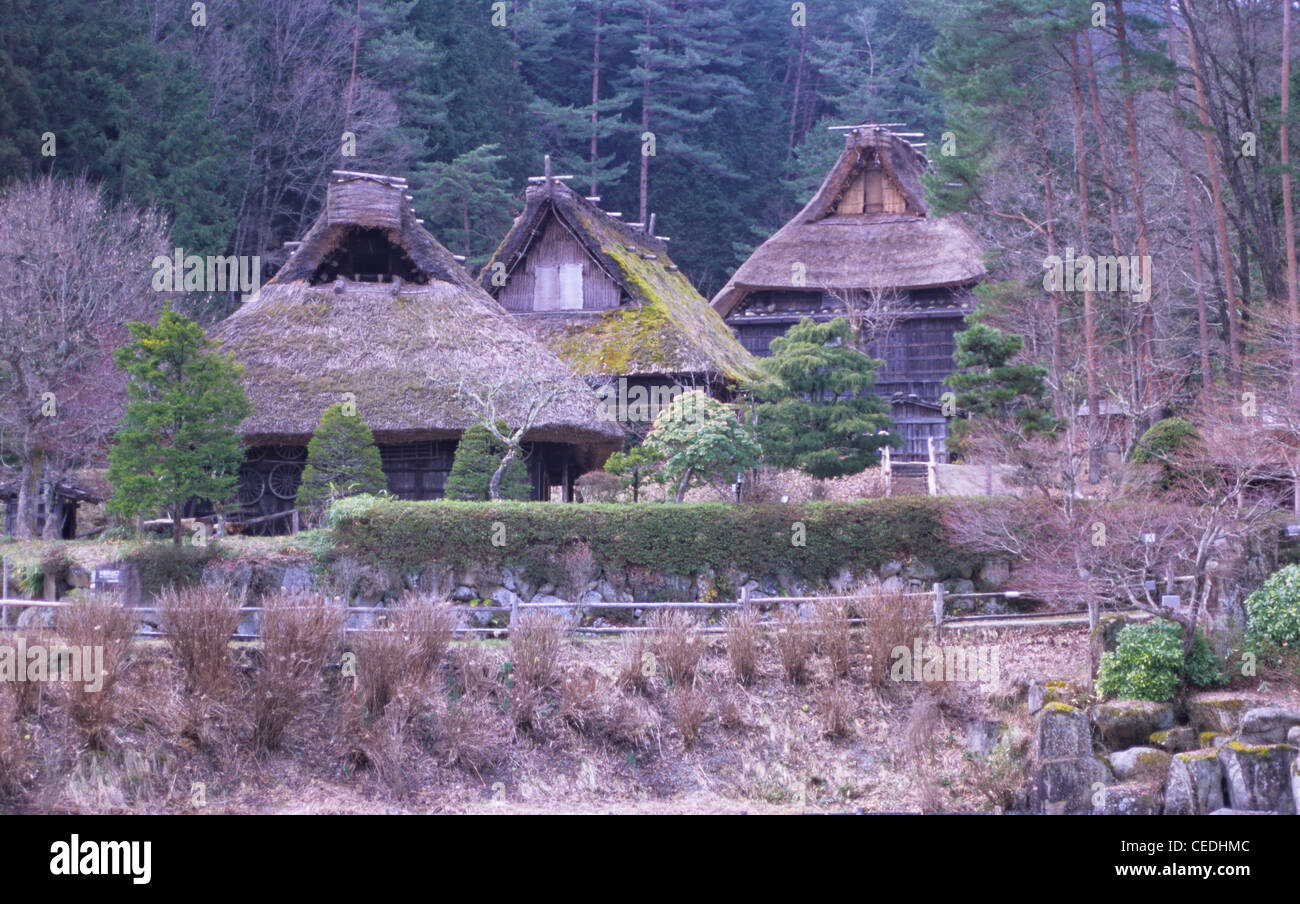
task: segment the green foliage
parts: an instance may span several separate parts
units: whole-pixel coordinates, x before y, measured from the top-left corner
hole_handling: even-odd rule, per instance
[[[1131,461],[1135,464],[1160,463],[1160,486],[1166,490],[1175,485],[1183,475],[1183,469],[1177,458],[1201,446],[1201,438],[1194,425],[1180,417],[1169,417],[1156,422],[1143,435],[1131,456]]]
[[[1098,691],[1105,697],[1163,702],[1172,698],[1183,681],[1198,687],[1222,686],[1227,682],[1222,663],[1203,636],[1197,635],[1190,653],[1185,661],[1182,648],[1183,628],[1175,622],[1157,619],[1148,622],[1129,624],[1119,634],[1116,650],[1102,654],[1097,683]]]
[[[610,455],[605,464],[606,471],[619,477],[621,486],[633,490],[633,502],[640,501],[641,488],[644,482],[658,480],[658,467],[664,461],[662,452],[641,442],[625,453],[617,452]]]
[[[444,494],[446,499],[465,501],[485,501],[489,499],[490,482],[508,449],[496,439],[484,425],[476,424],[465,431],[457,446],[452,467],[447,479]],[[516,457],[505,470],[499,490],[502,499],[532,500],[533,492],[524,461]],[[498,421],[498,430],[503,433],[509,433],[504,422]]]
[[[313,521],[317,521],[332,499],[348,496],[383,491],[387,485],[378,448],[375,444],[373,434],[358,412],[347,413],[344,404],[336,404],[326,409],[308,445],[306,462],[297,496],[298,506],[311,512]]]
[[[173,541],[179,545],[181,537],[180,518],[187,503],[196,498],[225,503],[233,496],[243,455],[237,428],[253,409],[238,380],[243,369],[228,355],[222,355],[199,326],[166,306],[156,326],[139,322],[127,324],[132,341],[116,351],[115,362],[128,376],[128,403],[110,455],[108,478],[115,490],[107,508],[127,518],[162,508],[174,522]]]
[[[1269,576],[1262,586],[1248,597],[1245,603],[1247,618],[1246,642],[1251,649],[1260,652],[1275,646],[1300,646],[1300,564],[1286,566]]]
[[[960,369],[948,378],[947,383],[954,391],[956,406],[966,411],[972,420],[959,420],[952,425],[952,448],[959,453],[973,431],[973,421],[991,422],[992,428],[1000,430],[1012,429],[1024,436],[1051,432],[1057,427],[1047,402],[1046,369],[1037,365],[1011,363],[1024,347],[1023,338],[981,323],[977,323],[956,335],[955,365]]]
[[[1225,687],[1229,681],[1222,658],[1216,653],[1206,638],[1198,632],[1185,662],[1185,676],[1188,683],[1199,688]]]
[[[944,506],[939,500],[924,498],[879,499],[853,503],[815,503],[785,505],[709,503],[638,505],[598,503],[541,506],[523,503],[406,502],[355,497],[336,503],[330,513],[338,555],[347,555],[395,574],[411,574],[434,564],[458,569],[473,564],[510,568],[530,582],[565,582],[561,550],[584,542],[605,572],[649,571],[689,576],[709,569],[721,576],[733,571],[759,575],[787,574],[805,582],[824,583],[845,568],[857,571],[876,568],[889,561],[920,557],[934,566],[940,580],[968,573],[975,561],[949,544],[941,518]],[[795,524],[803,524],[806,543],[793,542]],[[494,545],[493,538],[504,538],[504,545]]]
[[[773,355],[760,363],[770,380],[751,387],[761,402],[756,409],[758,435],[766,462],[781,467],[798,468],[815,477],[826,478],[856,473],[877,462],[880,448],[901,443],[888,429],[894,425],[886,402],[870,392],[879,363],[854,349],[852,327],[842,318],[821,324],[805,318],[772,343]]]
[[[652,430],[644,442],[648,454],[663,457],[661,480],[676,485],[676,500],[680,502],[690,485],[698,480],[717,485],[732,483],[737,472],[756,467],[760,461],[761,451],[753,436],[737,419],[731,408],[711,398],[701,390],[694,390],[677,397],[657,415]]]
[[[220,554],[214,546],[200,547],[151,542],[127,556],[124,560],[135,565],[139,575],[142,594],[147,598],[157,594],[167,587],[181,587],[194,586],[201,582],[204,567]]]

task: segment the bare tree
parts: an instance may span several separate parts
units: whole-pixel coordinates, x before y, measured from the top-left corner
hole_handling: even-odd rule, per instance
[[[15,182],[0,190],[0,438],[20,472],[16,530],[19,537],[35,536],[37,498],[43,491],[51,505],[54,485],[62,472],[94,457],[117,422],[124,396],[124,380],[112,367],[111,352],[126,339],[125,323],[150,317],[161,307],[163,297],[151,291],[152,259],[169,252],[166,225],[157,211],[109,205],[96,188],[84,180],[43,179]],[[47,533],[57,529],[47,517]]]

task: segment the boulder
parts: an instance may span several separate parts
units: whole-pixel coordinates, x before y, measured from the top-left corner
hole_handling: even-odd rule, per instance
[[[1300,706],[1269,706],[1250,709],[1245,714],[1241,723],[1239,739],[1242,743],[1250,745],[1265,745],[1286,743],[1290,729],[1300,726]]]
[[[1005,722],[979,719],[966,723],[966,745],[969,752],[985,757],[997,744],[1006,728]]]
[[[1173,728],[1153,733],[1148,740],[1150,744],[1171,754],[1196,749],[1200,746],[1208,745],[1198,745],[1195,733],[1189,726],[1177,726]]]
[[[280,587],[281,591],[297,593],[311,590],[313,581],[310,569],[303,565],[291,565],[286,567],[281,578]]]
[[[889,561],[880,566],[879,571],[880,578],[884,579],[898,575],[903,571],[903,563],[896,561]]]
[[[1173,708],[1167,704],[1135,700],[1116,700],[1095,705],[1092,710],[1092,718],[1106,747],[1114,750],[1140,745],[1147,741],[1154,732],[1171,728],[1174,723]]]
[[[1066,704],[1054,703],[1044,707],[1038,716],[1033,753],[1035,760],[1041,761],[1092,756],[1091,732],[1087,715],[1083,712]]]
[[[1123,782],[1139,777],[1158,778],[1162,783],[1169,768],[1171,757],[1169,753],[1150,747],[1135,747],[1111,754],[1108,761],[1118,781]]]
[[[1042,813],[1067,815],[1092,812],[1094,799],[1101,787],[1111,783],[1112,779],[1104,764],[1097,757],[1087,756],[1048,761],[1041,764],[1035,781],[1034,792],[1037,799],[1037,810]]]
[[[1187,702],[1188,718],[1194,730],[1198,733],[1208,731],[1227,733],[1233,733],[1237,731],[1246,712],[1257,704],[1253,699],[1228,694],[1211,692],[1191,696]]]
[[[1295,748],[1285,744],[1269,745],[1250,745],[1235,741],[1222,746],[1218,751],[1226,782],[1228,803],[1231,808],[1242,810],[1260,810],[1283,814],[1295,814],[1296,802],[1292,793],[1292,763],[1297,752]]]
[[[1296,726],[1289,729],[1287,735],[1286,743],[1287,743],[1300,749],[1300,726]]]
[[[1010,579],[1010,565],[1005,559],[993,559],[984,564],[978,573],[979,580],[986,585],[997,588],[1005,587]]]
[[[567,621],[571,621],[576,617],[576,612],[569,601],[561,599],[555,596],[539,593],[532,598],[531,603],[560,604],[566,604],[562,606],[557,606],[540,609],[526,610],[530,612],[538,612],[558,617]]]
[[[937,572],[931,564],[917,560],[910,560],[901,572],[902,577],[909,580],[930,581],[937,577]]]
[[[1134,782],[1111,785],[1097,790],[1093,797],[1092,813],[1096,815],[1160,815],[1162,803],[1159,787],[1148,782]]]
[[[1168,815],[1201,815],[1213,812],[1224,807],[1223,775],[1218,751],[1196,751],[1176,754],[1171,760],[1165,786],[1164,813]]]

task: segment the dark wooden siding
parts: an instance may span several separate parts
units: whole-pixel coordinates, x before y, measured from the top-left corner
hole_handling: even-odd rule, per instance
[[[620,286],[590,258],[585,249],[555,217],[550,216],[540,234],[527,249],[525,261],[513,271],[496,297],[506,310],[520,312],[535,311],[561,311],[557,298],[541,299],[536,297],[539,287],[558,286],[558,280],[539,276],[539,270],[561,267],[566,264],[582,266],[582,310],[595,311],[618,307],[622,294]]]

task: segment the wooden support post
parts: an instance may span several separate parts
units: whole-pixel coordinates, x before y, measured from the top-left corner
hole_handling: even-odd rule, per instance
[[[891,456],[891,448],[885,445],[882,449],[882,469],[885,485],[885,496],[888,497],[892,495],[892,479]]]
[[[936,628],[941,627],[944,619],[944,588],[942,583],[937,582],[933,584],[934,601],[934,623]]]
[[[300,524],[299,523],[299,513],[295,508],[291,514],[291,531],[295,536],[299,531]]]
[[[937,470],[934,437],[930,436],[927,439],[928,458],[927,471],[927,490],[929,496],[937,496]]]

